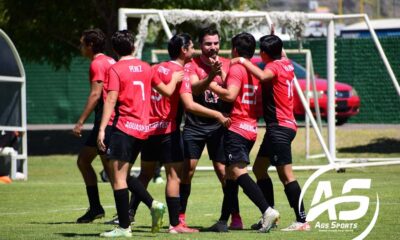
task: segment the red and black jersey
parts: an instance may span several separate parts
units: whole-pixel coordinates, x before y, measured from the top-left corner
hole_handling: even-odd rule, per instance
[[[114,59],[104,54],[97,54],[91,62],[89,69],[89,80],[90,84],[93,82],[102,82],[103,84],[103,97],[100,98],[94,110],[95,114],[95,124],[100,124],[102,115],[103,105],[105,98],[104,94],[106,94],[104,88],[106,84],[108,72],[109,68],[115,63]]]
[[[227,83],[227,88],[231,85],[237,86],[240,90],[238,95],[234,102],[233,108],[230,116],[232,123],[229,130],[234,132],[238,134],[251,141],[255,141],[257,137],[257,120],[256,105],[257,101],[256,99],[259,83],[259,82],[243,65],[239,64],[233,64],[229,70],[226,81]]]
[[[148,127],[149,118],[152,71],[150,65],[147,63],[137,59],[128,59],[124,60],[120,60],[111,67],[109,73],[109,80],[107,88],[108,91],[119,91],[117,103],[115,110],[116,127],[127,134],[140,139],[144,139],[148,138],[149,126]]]
[[[293,112],[293,90],[294,86],[293,82],[294,76],[294,68],[290,60],[286,58],[280,58],[282,59],[270,62],[265,66],[265,70],[267,69],[273,72],[275,76],[272,80],[264,83],[262,83],[263,109],[264,117],[267,127],[270,126],[277,125],[291,128],[292,129],[297,130],[297,126]]]
[[[191,93],[191,86],[189,76],[189,71],[182,66],[178,62],[172,61],[167,61],[169,62],[164,62],[153,67],[153,74],[152,85],[156,86],[162,82],[166,85],[171,81],[173,73],[180,71],[184,71],[184,77],[182,82],[178,83],[173,94],[169,97],[165,97],[160,94],[153,88],[151,96],[151,106],[150,111],[149,122],[150,134],[153,135],[165,134],[170,133],[176,130],[177,126],[177,118],[182,116],[177,116],[179,106],[180,94],[185,93]]]

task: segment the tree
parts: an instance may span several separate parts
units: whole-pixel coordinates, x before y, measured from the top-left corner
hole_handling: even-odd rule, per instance
[[[24,61],[41,63],[46,62],[58,69],[62,67],[69,67],[72,59],[80,54],[78,46],[81,33],[84,29],[95,27],[99,27],[105,32],[109,39],[117,29],[118,8],[122,7],[137,8],[153,8],[164,9],[179,8],[224,10],[239,9],[250,9],[255,7],[253,1],[247,0],[138,0],[131,1],[127,0],[83,0],[79,1],[75,0],[37,0],[33,1],[19,0],[0,0],[0,26],[10,37],[14,42],[18,50]],[[137,25],[137,19],[131,19],[129,25]],[[108,41],[107,45],[108,53],[111,53],[110,43]],[[184,25],[182,28],[191,28]]]

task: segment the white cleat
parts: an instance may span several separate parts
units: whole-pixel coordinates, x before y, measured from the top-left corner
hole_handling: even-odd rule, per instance
[[[113,230],[106,232],[100,234],[100,237],[105,237],[109,238],[118,237],[132,237],[132,232],[130,227],[126,228],[126,229],[119,227],[115,227]]]
[[[272,227],[277,224],[277,223],[279,219],[280,215],[278,211],[270,207],[263,213],[261,221],[262,221],[262,226],[259,230],[259,232],[264,233],[265,233],[269,232]]]
[[[304,223],[300,222],[294,222],[288,227],[281,230],[284,231],[310,231],[311,229],[311,227],[309,223],[307,222]]]

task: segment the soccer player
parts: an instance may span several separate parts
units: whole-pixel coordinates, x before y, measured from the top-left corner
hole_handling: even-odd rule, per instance
[[[190,36],[184,33],[175,35],[171,38],[168,44],[168,51],[171,60],[160,64],[155,67],[154,81],[168,83],[173,72],[185,70],[185,77],[181,84],[175,91],[173,95],[168,98],[160,96],[157,92],[153,92],[151,104],[150,123],[150,127],[152,134],[144,145],[141,157],[141,172],[139,177],[146,186],[153,176],[158,161],[162,163],[165,168],[167,177],[166,192],[166,201],[168,206],[170,226],[169,233],[187,233],[198,232],[198,229],[193,229],[179,222],[180,198],[180,174],[182,170],[183,160],[183,151],[181,143],[181,136],[178,122],[180,122],[181,115],[178,114],[179,100],[181,99],[185,110],[204,116],[217,119],[224,126],[228,124],[230,120],[217,111],[209,109],[194,102],[192,95],[192,90],[189,78],[189,69],[185,68],[185,64],[190,61],[194,52],[193,44]]]
[[[206,144],[209,156],[212,161],[215,172],[221,184],[224,192],[225,190],[225,157],[223,147],[223,135],[226,128],[219,123],[216,119],[203,117],[187,112],[185,120],[185,125],[183,129],[184,155],[185,158],[180,187],[180,195],[181,207],[179,217],[180,222],[185,224],[185,214],[188,200],[191,190],[191,182],[195,172],[196,167]],[[195,58],[188,64],[194,74],[191,75],[191,81],[194,101],[199,104],[206,107],[223,113],[228,114],[232,108],[232,104],[222,100],[207,87],[211,81],[217,82],[219,85],[223,85],[230,65],[230,60],[219,56],[220,37],[218,31],[211,26],[202,30],[199,37],[199,41],[201,50],[201,55]],[[230,229],[243,229],[243,224],[239,212],[238,198],[236,193],[234,198],[229,200],[234,202],[232,214],[232,220],[230,225]],[[217,74],[212,68],[212,64],[218,64],[220,74]],[[238,193],[238,184],[234,190]],[[222,230],[227,232],[227,229]]]
[[[235,192],[234,185],[238,184],[253,203],[258,207],[262,214],[261,222],[262,226],[259,230],[261,232],[268,232],[278,219],[279,215],[278,211],[269,206],[257,184],[252,180],[247,171],[247,166],[250,162],[249,155],[250,151],[253,146],[257,136],[256,98],[258,87],[258,81],[242,64],[232,64],[229,70],[226,81],[226,89],[214,82],[210,84],[210,88],[221,98],[226,101],[233,102],[233,108],[230,115],[232,123],[224,135],[224,150],[226,158],[226,189],[224,195],[224,200],[227,203],[222,208],[220,220],[208,229],[212,231],[217,231],[226,227],[230,212],[232,208],[231,196],[234,196]],[[232,38],[232,57],[239,57],[242,62],[252,57],[255,50],[256,42],[253,36],[248,33],[240,33]]]
[[[130,225],[129,212],[129,196],[128,189],[141,196],[146,205],[151,208],[152,220],[152,232],[156,232],[162,224],[162,217],[166,208],[162,203],[155,201],[136,178],[132,177],[127,178],[129,171],[141,149],[143,141],[148,137],[148,129],[152,71],[150,65],[131,56],[134,49],[134,36],[128,31],[124,30],[118,31],[112,36],[112,45],[114,50],[120,57],[119,61],[110,68],[107,90],[107,97],[104,105],[102,118],[99,130],[98,139],[98,146],[100,150],[105,151],[106,147],[104,143],[105,137],[105,130],[114,111],[113,127],[107,150],[107,157],[110,159],[112,168],[112,183],[119,223],[118,227],[111,231],[100,234],[103,237],[132,237]],[[154,86],[156,89],[164,94],[168,95],[172,94],[175,89],[177,81],[175,77],[167,86],[162,83]]]
[[[310,230],[310,226],[306,219],[303,201],[299,207],[299,198],[301,193],[301,189],[292,171],[292,164],[291,143],[296,135],[297,127],[293,112],[293,90],[294,68],[291,62],[283,51],[283,44],[280,38],[272,34],[264,36],[260,39],[260,56],[266,65],[263,71],[245,59],[232,59],[233,63],[239,61],[253,74],[262,82],[263,109],[267,130],[253,166],[253,171],[257,179],[257,183],[262,191],[265,198],[272,207],[274,203],[273,185],[270,177],[267,172],[270,165],[275,166],[279,177],[283,185],[289,204],[293,209],[296,217],[296,221],[282,231],[306,231]],[[255,229],[260,228],[260,224],[255,224],[251,227]]]
[[[103,102],[102,94],[103,88],[103,84],[105,80],[107,72],[111,66],[115,63],[114,59],[103,54],[105,46],[105,34],[99,29],[89,29],[84,31],[83,32],[80,41],[80,46],[82,55],[92,60],[91,61],[89,73],[90,87],[90,93],[88,97],[86,105],[73,130],[73,132],[76,136],[81,137],[82,128],[84,123],[93,111],[95,112],[94,126],[84,146],[80,151],[77,161],[78,167],[83,177],[86,186],[86,190],[89,202],[89,209],[84,215],[77,219],[77,223],[88,223],[98,218],[104,217],[105,213],[103,208],[101,205],[99,197],[96,174],[91,164],[98,154],[96,145],[96,141],[102,114]],[[107,161],[104,154],[99,154],[105,170],[108,176],[110,173]]]

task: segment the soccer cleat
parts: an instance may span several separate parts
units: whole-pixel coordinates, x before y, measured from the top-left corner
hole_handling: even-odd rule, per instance
[[[207,228],[207,231],[216,232],[228,232],[228,227],[226,222],[224,221],[217,221],[216,223],[211,226],[212,227]]]
[[[164,204],[160,202],[154,200],[152,203],[151,209],[152,223],[152,233],[158,232],[161,227],[162,227],[163,223],[163,217],[166,208]]]
[[[270,207],[263,213],[261,221],[262,221],[262,227],[257,231],[264,233],[269,232],[273,225],[276,224],[279,219],[279,215],[280,216],[278,211]]]
[[[104,222],[104,224],[118,225],[119,223],[118,215],[116,213],[111,220]],[[129,215],[130,223],[133,224],[135,223],[135,216],[132,210],[130,208],[129,213]]]
[[[231,221],[229,228],[231,230],[243,230],[243,223],[240,215],[238,214],[232,214]]]
[[[190,228],[186,226],[181,225],[183,224],[179,224],[176,226],[170,226],[168,232],[172,234],[187,233],[196,233],[200,231],[198,229]]]
[[[288,227],[281,230],[284,231],[310,231],[311,229],[311,227],[309,223],[307,222],[301,223],[303,222],[294,222]]]
[[[258,229],[262,228],[262,222],[261,218],[258,222],[252,225],[251,224],[251,229],[254,230],[260,230]],[[270,230],[274,230],[278,229],[278,222],[277,222],[273,224]]]
[[[104,209],[101,206],[100,209],[93,210],[90,208],[89,207],[87,211],[84,215],[77,219],[76,223],[89,223],[97,219],[104,217],[105,215]]]
[[[185,213],[180,213],[179,216],[179,224],[184,225],[182,226],[188,227],[185,220],[186,218]]]
[[[258,229],[262,228],[262,222],[261,218],[258,222],[252,225],[251,224],[251,229],[254,230],[260,230]]]
[[[103,182],[109,182],[109,179],[107,174],[104,169],[100,172],[99,173],[100,177]]]
[[[132,232],[130,227],[129,227],[125,229],[118,226],[119,227],[115,227],[113,230],[106,232],[100,234],[100,237],[110,237],[108,238],[117,237],[132,237]]]

